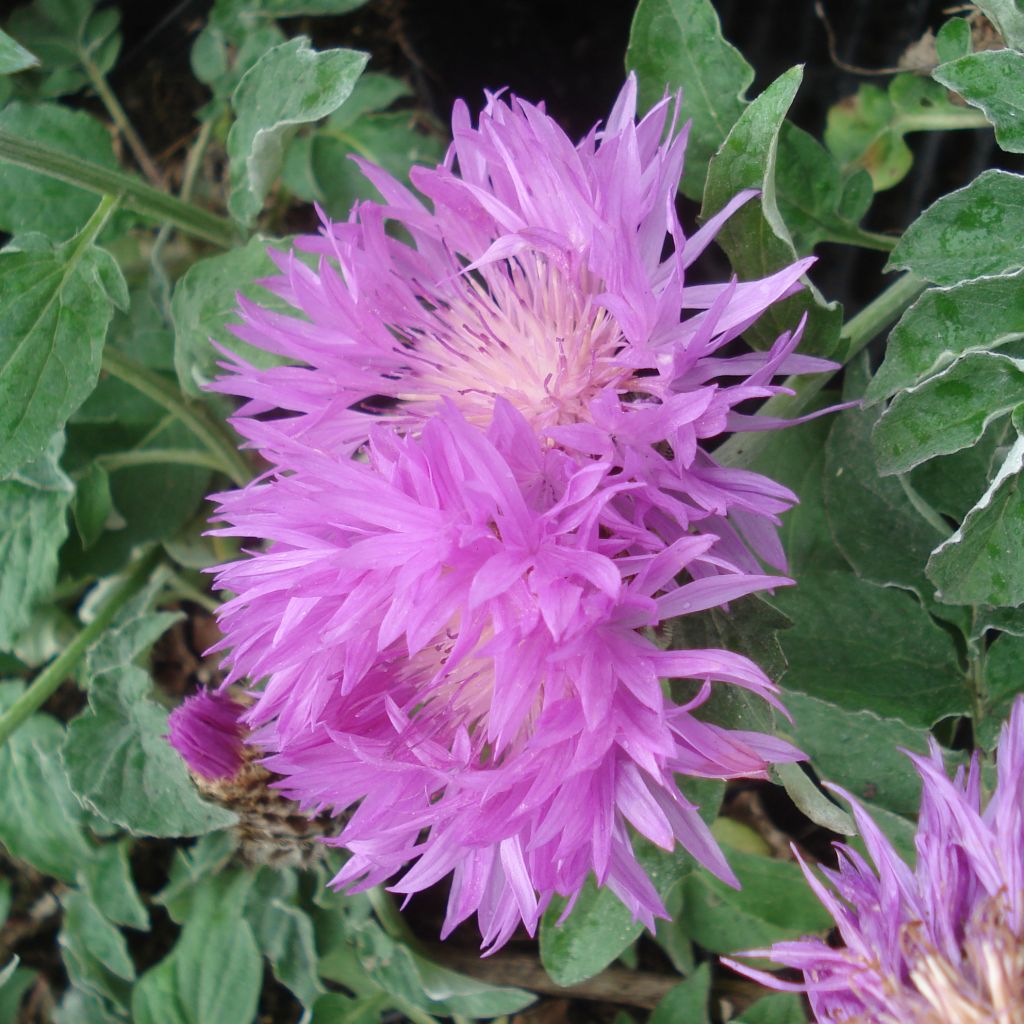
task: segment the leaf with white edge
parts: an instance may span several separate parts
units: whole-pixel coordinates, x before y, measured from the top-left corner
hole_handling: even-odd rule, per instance
[[[90,691],[90,709],[71,722],[64,747],[64,760],[72,788],[81,801],[101,817],[136,834],[169,837],[197,835],[233,824],[237,817],[227,810],[203,802],[198,795],[182,759],[167,741],[167,712],[147,696],[152,685],[146,672],[135,666],[109,672],[101,679],[94,681]]]
[[[798,691],[854,711],[866,710],[926,729],[947,716],[968,713],[969,702],[953,638],[935,623],[913,596],[897,589],[865,583],[849,572],[805,573],[798,587],[778,591],[770,600],[793,620],[793,626],[779,635],[789,666],[781,681],[784,689]]]
[[[32,620],[33,612],[50,594],[56,582],[58,567],[58,552],[68,532],[66,512],[74,493],[73,485],[60,469],[58,463],[64,439],[57,434],[44,456],[26,466],[10,479],[0,481],[0,574],[0,648],[10,649]]]
[[[62,896],[63,918],[60,943],[90,974],[96,974],[101,966],[121,980],[132,981],[135,976],[134,965],[128,951],[124,936],[119,929],[108,920],[93,903],[85,893],[73,890]]]
[[[75,238],[52,252],[0,252],[0,307],[5,311],[0,321],[0,476],[5,476],[42,453],[52,435],[59,430],[95,387],[99,375],[102,350],[114,306],[107,290],[111,258],[104,252]]]
[[[536,1002],[536,996],[531,992],[517,988],[493,985],[459,973],[434,963],[415,953],[410,953],[421,981],[423,993],[431,1002],[430,1010],[435,1013],[452,1014],[475,1018],[489,1018],[515,1014]]]
[[[285,145],[298,125],[317,121],[331,113],[345,101],[366,64],[367,55],[355,51],[339,49],[320,52],[310,49],[307,38],[297,37],[270,50],[243,76],[231,100],[237,117],[229,133],[227,146],[230,163],[231,190],[229,208],[233,216],[243,224],[250,224],[260,212],[265,197],[282,166]]]
[[[824,494],[828,524],[837,545],[858,575],[871,583],[912,589],[924,600],[931,599],[933,589],[923,572],[924,562],[944,536],[933,524],[925,520],[914,507],[899,480],[879,475],[870,446],[871,432],[878,418],[877,410],[857,408],[843,411],[835,419],[825,449]],[[867,368],[863,359],[849,366],[847,398],[855,397]]]
[[[953,285],[972,278],[1014,272],[1024,267],[1024,176],[998,170],[989,170],[982,173],[967,186],[942,197],[924,211],[906,230],[891,254],[886,270],[905,269],[938,285]]]
[[[237,296],[239,292],[266,308],[296,316],[295,310],[258,283],[260,279],[276,273],[277,269],[267,252],[272,240],[258,236],[249,240],[245,246],[195,262],[177,282],[171,304],[175,333],[175,366],[180,386],[185,393],[197,397],[203,394],[203,387],[219,375],[217,364],[223,357],[213,346],[212,341],[239,354],[247,361],[261,367],[280,365],[282,360],[273,354],[242,341],[231,329],[230,325],[239,323]]]
[[[777,79],[743,111],[711,161],[707,173],[701,215],[705,221],[718,212],[742,189],[758,189],[761,194],[734,213],[718,232],[716,239],[729,256],[735,271],[743,279],[763,278],[793,263],[796,253],[777,207],[775,195],[775,168],[779,132],[802,78],[802,68],[795,66]],[[827,304],[809,283],[807,288],[782,302],[774,303],[744,334],[758,348],[768,348],[782,332],[792,330],[805,312],[808,318],[802,350],[811,354],[830,355],[838,342],[842,313],[837,303]]]
[[[136,890],[128,859],[129,841],[106,842],[96,849],[92,858],[82,867],[78,877],[79,882],[95,906],[109,921],[144,931],[149,928],[149,915]]]
[[[951,604],[980,604],[1013,607],[1024,603],[1024,478],[1024,437],[1018,437],[988,489],[954,534],[934,551],[925,570],[938,589],[938,600]]]
[[[834,922],[808,887],[800,869],[795,863],[729,850],[728,859],[742,886],[738,891],[705,871],[694,871],[683,880],[685,912],[679,924],[693,940],[707,950],[717,953],[730,953],[827,930]]]
[[[648,1024],[679,1024],[684,1021],[688,1024],[708,1024],[708,1003],[711,985],[709,965],[705,962],[690,976],[670,990],[661,1000],[648,1019]]]
[[[865,392],[865,405],[873,405],[942,371],[960,357],[970,352],[993,350],[1024,337],[1024,270],[1007,276],[980,278],[945,288],[929,288],[906,311],[890,333],[883,362]]]
[[[1024,153],[1024,54],[1007,49],[974,53],[936,68],[932,74],[936,80],[963,97],[969,104],[982,110],[995,129],[996,140],[1002,149],[1016,153]]]
[[[0,230],[19,235],[38,231],[51,239],[61,241],[70,237],[84,225],[101,200],[96,194],[49,176],[6,162],[0,162]],[[0,111],[0,129],[31,142],[35,142],[111,170],[119,168],[109,131],[99,120],[83,110],[76,110],[54,103],[30,103],[14,100]],[[107,237],[130,224],[130,215],[116,213],[106,230]]]
[[[1024,50],[1024,8],[1019,0],[979,0],[975,4],[996,27],[1007,45],[1017,50]]]
[[[797,808],[815,824],[834,832],[844,835],[854,835],[858,831],[853,819],[816,786],[810,777],[799,764],[786,763],[773,766],[772,774],[776,781],[781,783]]]
[[[41,872],[67,882],[72,882],[76,871],[91,858],[91,849],[83,831],[83,811],[71,790],[57,754],[64,737],[64,727],[49,715],[35,713],[0,748],[0,773],[6,792],[17,795],[16,799],[0,800],[0,841],[11,856],[26,861]],[[7,708],[23,691],[22,684],[0,683],[0,709]]]
[[[666,90],[683,90],[685,117],[692,120],[688,143],[688,154],[681,189],[690,198],[699,200],[704,190],[704,178],[709,160],[724,140],[745,107],[744,94],[754,79],[754,71],[739,52],[723,38],[718,16],[710,0],[640,0],[633,19],[626,58],[627,67],[635,71],[639,79],[641,107],[648,108],[661,100]]]
[[[975,443],[984,433],[989,424],[1024,402],[1024,362],[1003,354],[990,352],[972,352],[961,357],[945,370],[919,385],[898,394],[879,419],[871,435],[880,474],[887,475],[904,473],[934,457],[960,451]]]
[[[39,59],[14,39],[0,30],[0,74],[5,75],[13,74],[39,65]]]

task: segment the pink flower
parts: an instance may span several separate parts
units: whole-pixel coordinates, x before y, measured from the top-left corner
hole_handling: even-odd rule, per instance
[[[444,164],[411,172],[419,197],[372,164],[359,164],[383,196],[383,203],[359,203],[346,223],[325,223],[320,236],[299,238],[297,247],[320,258],[315,270],[292,254],[275,254],[282,274],[263,283],[297,311],[294,317],[272,312],[239,297],[243,322],[235,331],[246,341],[292,362],[263,370],[226,351],[229,376],[214,387],[247,399],[233,422],[259,448],[259,420],[269,411],[285,411],[280,429],[326,451],[349,455],[366,442],[371,425],[385,418],[405,432],[417,432],[445,401],[453,401],[469,421],[486,429],[499,396],[514,406],[540,435],[583,458],[599,458],[650,490],[644,525],[670,544],[697,523],[719,537],[720,551],[749,571],[758,571],[756,555],[782,570],[786,563],[774,532],[778,514],[796,500],[789,491],[758,474],[721,468],[703,446],[726,431],[776,426],[733,411],[742,402],[775,394],[774,374],[820,370],[833,364],[792,354],[801,330],[782,335],[770,352],[724,358],[718,355],[776,301],[793,294],[812,259],[800,261],[761,281],[687,286],[686,273],[727,217],[756,193],[744,191],[691,237],[685,238],[674,207],[686,141],[667,98],[636,123],[636,81],[630,76],[605,126],[575,145],[543,110],[514,97],[490,96],[476,128],[461,101],[453,112],[453,142]]]
[[[975,756],[966,775],[961,768],[952,781],[947,777],[939,748],[933,744],[930,758],[910,755],[924,784],[916,841],[916,870],[905,864],[865,811],[849,796],[874,869],[852,849],[838,843],[840,870],[820,869],[831,888],[824,886],[804,864],[808,882],[834,918],[844,945],[836,949],[815,937],[749,952],[803,972],[803,983],[794,985],[728,960],[730,966],[774,988],[806,991],[820,1024],[947,1024],[1017,1024],[1024,1006],[1024,697],[1019,697],[1002,732],[998,753],[998,784],[983,811],[980,766]]]
[[[237,678],[266,679],[245,719],[286,794],[312,813],[355,811],[336,842],[353,855],[335,881],[358,888],[382,883],[415,860],[392,888],[410,894],[454,873],[445,933],[476,911],[486,946],[496,949],[522,921],[532,931],[554,893],[573,897],[591,871],[648,925],[666,911],[633,854],[626,823],[666,850],[678,843],[721,878],[735,881],[707,828],[676,787],[675,773],[709,777],[764,776],[769,764],[801,757],[790,745],[764,735],[723,730],[691,716],[714,684],[741,685],[777,705],[775,687],[751,661],[725,650],[661,650],[646,633],[666,619],[788,582],[780,577],[744,574],[713,553],[714,536],[687,536],[668,546],[625,539],[608,528],[614,496],[636,485],[609,480],[610,464],[576,459],[541,442],[523,416],[500,398],[487,436],[449,404],[414,437],[382,425],[372,429],[365,462],[308,448],[274,423],[253,427],[262,448],[281,469],[242,490],[219,496],[222,533],[271,541],[265,553],[220,568],[216,583],[236,595],[221,608],[230,683]],[[699,696],[683,707],[672,704],[661,681],[672,677],[703,681]]]
[[[180,754],[192,772],[210,780],[233,776],[243,764],[243,740],[241,718],[245,707],[224,693],[204,689],[187,699],[169,715],[168,741]]]

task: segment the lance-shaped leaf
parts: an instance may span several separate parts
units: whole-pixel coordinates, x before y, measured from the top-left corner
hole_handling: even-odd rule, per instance
[[[1015,272],[1024,266],[1024,177],[1000,170],[985,171],[968,185],[939,199],[910,225],[891,254],[887,269],[906,269],[936,284],[951,285],[973,278]]]
[[[1024,361],[995,352],[972,352],[963,356],[942,372],[913,388],[899,393],[877,423],[872,436],[880,473],[884,475],[903,473],[934,457],[962,450],[976,442],[991,422],[1024,402]]]
[[[4,32],[0,31],[0,74],[8,75],[37,66],[40,62],[33,54]]]
[[[802,79],[802,69],[796,66],[781,76],[744,110],[709,165],[701,215],[704,220],[719,212],[742,189],[757,189],[762,194],[735,212],[719,231],[716,239],[729,255],[734,269],[743,280],[765,277],[794,262],[797,254],[777,208],[775,192],[775,169],[779,135],[784,119]],[[832,353],[838,340],[842,316],[838,303],[826,304],[808,282],[805,290],[785,301],[773,304],[746,333],[746,337],[759,347],[769,347],[782,332],[792,330],[805,312],[808,318],[803,351],[821,355]]]
[[[997,141],[1004,150],[1017,153],[1024,152],[1024,54],[1007,49],[975,53],[942,65],[933,71],[933,77],[939,82],[958,93],[970,104],[981,109],[994,127]]]
[[[661,99],[666,89],[683,91],[685,116],[692,119],[682,190],[690,198],[699,199],[703,193],[705,172],[710,158],[722,143],[745,106],[744,94],[753,80],[754,71],[740,53],[723,38],[718,17],[710,0],[641,0],[634,15],[626,58],[627,66],[639,76],[642,105],[649,107]]]
[[[1024,478],[1024,437],[1018,437],[988,489],[952,537],[935,550],[927,565],[927,573],[938,589],[938,599],[951,604],[983,604],[1012,607],[1024,603]],[[1019,410],[1014,415],[1014,422],[1019,432],[1024,426],[1024,419]]]
[[[367,55],[355,51],[340,49],[318,52],[310,48],[307,38],[297,37],[270,50],[243,76],[231,100],[237,117],[228,137],[231,189],[229,207],[233,216],[244,224],[252,223],[262,207],[264,198],[282,166],[285,146],[298,125],[319,120],[338,108],[350,94],[367,61]]]
[[[1024,337],[1024,271],[1005,276],[982,278],[945,288],[933,288],[925,291],[903,315],[892,331],[887,342],[884,361],[867,388],[864,404],[873,405],[940,372],[967,352],[991,350]]]
[[[92,391],[98,379],[102,350],[115,301],[121,307],[127,305],[127,290],[117,264],[107,252],[91,245],[87,238],[75,238],[54,250],[12,251],[0,253],[0,409],[0,476],[5,476],[41,454],[53,434],[58,431]]]

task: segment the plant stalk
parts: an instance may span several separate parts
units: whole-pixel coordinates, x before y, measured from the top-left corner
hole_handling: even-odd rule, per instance
[[[126,207],[161,222],[168,221],[184,232],[226,249],[233,247],[239,239],[238,231],[231,221],[155,188],[131,174],[108,168],[0,130],[0,159],[96,193],[119,196]]]
[[[32,682],[24,693],[0,716],[0,746],[2,746],[18,727],[45,703],[76,668],[88,649],[108,627],[120,609],[141,589],[160,560],[160,548],[152,548],[135,562],[124,581],[105,598],[98,608],[94,618],[84,626],[59,656],[46,667]]]

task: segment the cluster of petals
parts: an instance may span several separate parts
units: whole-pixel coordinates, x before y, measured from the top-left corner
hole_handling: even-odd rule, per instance
[[[730,966],[775,988],[806,991],[819,1024],[1020,1024],[1024,1010],[1024,697],[1019,697],[1000,736],[997,786],[983,808],[982,775],[977,758],[949,779],[939,749],[934,745],[929,757],[910,755],[924,783],[913,870],[902,860],[865,811],[851,798],[860,832],[874,863],[873,868],[855,850],[838,843],[839,870],[820,869],[830,887],[825,885],[803,864],[808,882],[833,917],[843,946],[834,947],[817,937],[783,943],[749,953],[803,972],[803,984],[792,983],[730,961]]]
[[[771,427],[735,407],[779,392],[774,376],[832,365],[793,354],[801,331],[785,332],[766,353],[722,354],[771,304],[797,291],[806,260],[761,281],[683,286],[686,270],[749,193],[740,196],[686,239],[674,209],[685,144],[667,99],[637,122],[635,80],[629,79],[606,125],[574,145],[540,107],[492,95],[474,128],[463,104],[454,109],[452,146],[443,165],[412,171],[418,196],[375,166],[363,165],[382,197],[297,244],[317,259],[278,254],[279,275],[263,283],[295,311],[284,315],[242,300],[239,337],[284,361],[266,368],[225,351],[226,376],[214,387],[244,399],[232,422],[272,468],[246,488],[216,496],[221,533],[262,542],[249,558],[218,568],[217,585],[234,595],[220,610],[229,686],[248,679],[253,687],[243,724],[285,793],[312,813],[350,814],[335,842],[350,854],[335,883],[354,889],[384,883],[409,895],[452,875],[445,934],[475,912],[487,948],[503,945],[521,922],[532,931],[553,895],[574,899],[590,873],[650,926],[665,908],[634,855],[629,826],[665,850],[680,844],[719,878],[736,879],[675,777],[764,777],[770,765],[802,757],[792,746],[771,736],[720,728],[693,715],[715,685],[744,687],[778,707],[775,687],[752,661],[724,650],[666,650],[670,620],[790,582],[761,568],[785,568],[775,526],[795,496],[764,476],[718,465],[705,442],[728,431]],[[188,760],[213,712],[206,696],[177,713],[175,744]],[[677,704],[668,680],[688,680]]]

